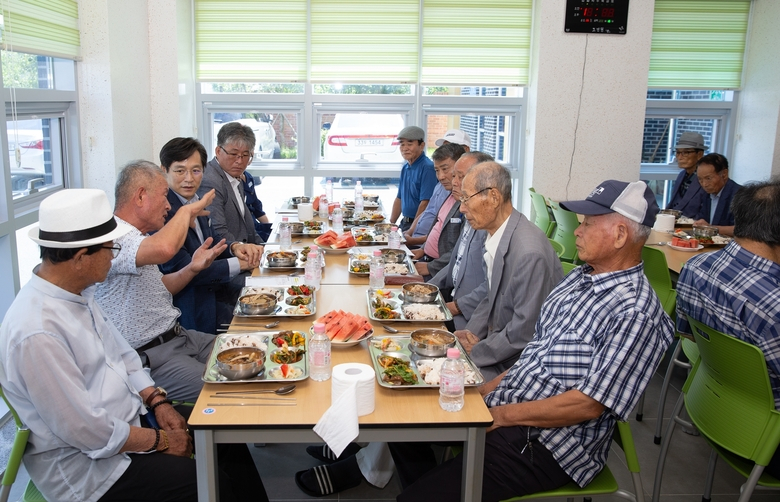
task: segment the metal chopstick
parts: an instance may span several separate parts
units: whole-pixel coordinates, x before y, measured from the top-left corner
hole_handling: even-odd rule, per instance
[[[207,403],[207,406],[296,406],[296,403]]]
[[[234,395],[210,395],[210,397],[214,397],[234,399],[248,399],[259,400],[282,401],[296,401],[296,398],[284,398],[278,397],[280,398],[268,397],[246,397]]]

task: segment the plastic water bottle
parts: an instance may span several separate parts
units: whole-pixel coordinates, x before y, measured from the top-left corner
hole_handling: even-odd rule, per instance
[[[384,288],[384,270],[385,266],[381,251],[377,249],[373,253],[370,264],[369,279],[369,287],[375,290]]]
[[[315,252],[317,255],[317,261],[321,268],[322,267],[324,266],[324,258],[323,253],[319,248],[318,246],[314,244],[310,246],[310,250],[311,252]]]
[[[280,251],[289,251],[292,247],[291,228],[288,224],[288,218],[283,216],[279,231],[280,237]]]
[[[325,189],[326,191],[326,196],[329,202],[330,201],[334,201],[333,194],[333,184],[331,180],[327,180]]]
[[[310,251],[307,256],[307,260],[305,266],[305,284],[315,289],[319,288],[321,277],[321,265],[320,267],[318,256],[316,252]]]
[[[362,184],[360,180],[358,180],[355,187],[354,191],[355,205],[355,209],[354,209],[356,213],[362,212],[364,210],[363,189]]]
[[[343,210],[339,207],[335,207],[332,216],[332,226],[334,231],[339,235],[343,233]]]
[[[309,375],[312,380],[319,381],[325,381],[329,379],[331,375],[331,344],[330,340],[325,333],[325,323],[315,323],[313,326],[313,333],[309,341],[308,355],[309,357]]]
[[[393,226],[390,233],[388,237],[388,247],[392,249],[400,249],[401,242],[400,241],[400,235],[398,232],[398,226]]]
[[[440,375],[440,392],[439,403],[441,408],[446,411],[453,412],[460,411],[464,405],[464,385],[465,371],[462,363],[460,359],[460,352],[458,348],[449,348],[447,351],[447,358],[441,366]]]
[[[319,206],[319,217],[322,219],[327,220],[329,213],[329,201],[328,196],[324,194],[320,197]]]

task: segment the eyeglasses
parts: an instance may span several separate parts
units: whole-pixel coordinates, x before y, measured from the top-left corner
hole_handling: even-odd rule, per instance
[[[115,242],[113,246],[101,246],[103,250],[104,249],[108,249],[112,250],[113,257],[117,257],[123,247],[119,244]]]
[[[462,205],[467,203],[470,199],[488,190],[495,188],[496,187],[486,187],[471,195],[466,197],[461,197],[459,200]]]
[[[171,172],[174,176],[183,178],[189,173],[193,177],[198,177],[203,175],[203,169],[199,168],[195,168],[190,170],[181,168],[181,169],[172,169]]]
[[[243,162],[247,158],[250,162],[253,158],[253,154],[245,153],[240,154],[238,153],[230,153],[225,150],[222,146],[218,146],[232,162],[239,160]]]
[[[676,150],[674,154],[678,157],[682,156],[686,156],[695,154],[698,150]]]

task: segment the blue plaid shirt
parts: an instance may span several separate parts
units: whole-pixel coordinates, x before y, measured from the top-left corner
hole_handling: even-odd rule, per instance
[[[539,440],[553,455],[566,473],[581,486],[587,485],[605,465],[616,420],[626,420],[638,401],[673,337],[674,329],[673,322],[665,313],[643,272],[641,264],[626,270],[590,276],[593,267],[585,265],[570,272],[549,295],[543,306],[533,339],[496,389],[484,398],[489,407],[544,399],[576,389],[607,407],[599,418],[569,426],[542,430]]]
[[[766,360],[776,408],[780,409],[780,265],[748,251],[733,241],[722,250],[693,257],[685,265],[680,275],[677,287],[677,330],[683,333],[691,333],[686,314],[708,326],[759,347],[763,352]]]

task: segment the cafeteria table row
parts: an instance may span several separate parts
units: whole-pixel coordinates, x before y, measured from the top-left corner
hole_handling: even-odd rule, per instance
[[[679,274],[683,266],[688,260],[697,255],[704,253],[716,251],[723,247],[706,247],[700,250],[682,251],[671,248],[668,244],[673,237],[669,234],[652,230],[646,244],[660,249],[666,257],[668,268],[675,273]]]
[[[219,406],[214,392],[222,390],[255,390],[277,388],[280,383],[240,383],[232,384],[206,383],[195,405],[188,426],[194,431],[195,441],[199,500],[203,502],[218,500],[216,444],[224,443],[322,443],[321,438],[313,432],[313,427],[331,404],[331,380],[320,382],[306,379],[296,383],[296,390],[287,397],[296,397],[295,406]],[[359,418],[359,436],[354,440],[362,442],[381,441],[460,441],[464,443],[462,497],[463,501],[480,501],[481,494],[485,431],[492,423],[492,416],[475,387],[466,388],[465,405],[461,411],[453,413],[442,410],[438,403],[438,388],[388,389],[375,383],[375,411]],[[307,333],[315,319],[332,310],[340,309],[368,317],[367,298],[368,278],[348,273],[348,254],[326,254],[320,290],[316,292],[316,315],[304,317],[281,317],[282,323],[270,333],[280,330],[296,330]],[[332,347],[332,366],[349,362],[372,364],[365,340],[354,347]],[[259,325],[269,322],[268,318],[235,318],[230,332],[243,332],[247,323]],[[395,322],[394,326],[403,331],[409,331],[421,327],[443,327],[439,322]],[[274,277],[281,282],[288,271],[258,269],[254,274],[263,277]],[[298,249],[311,244],[311,239],[296,237],[302,241],[292,247]],[[375,336],[382,336],[381,324],[372,321]]]

